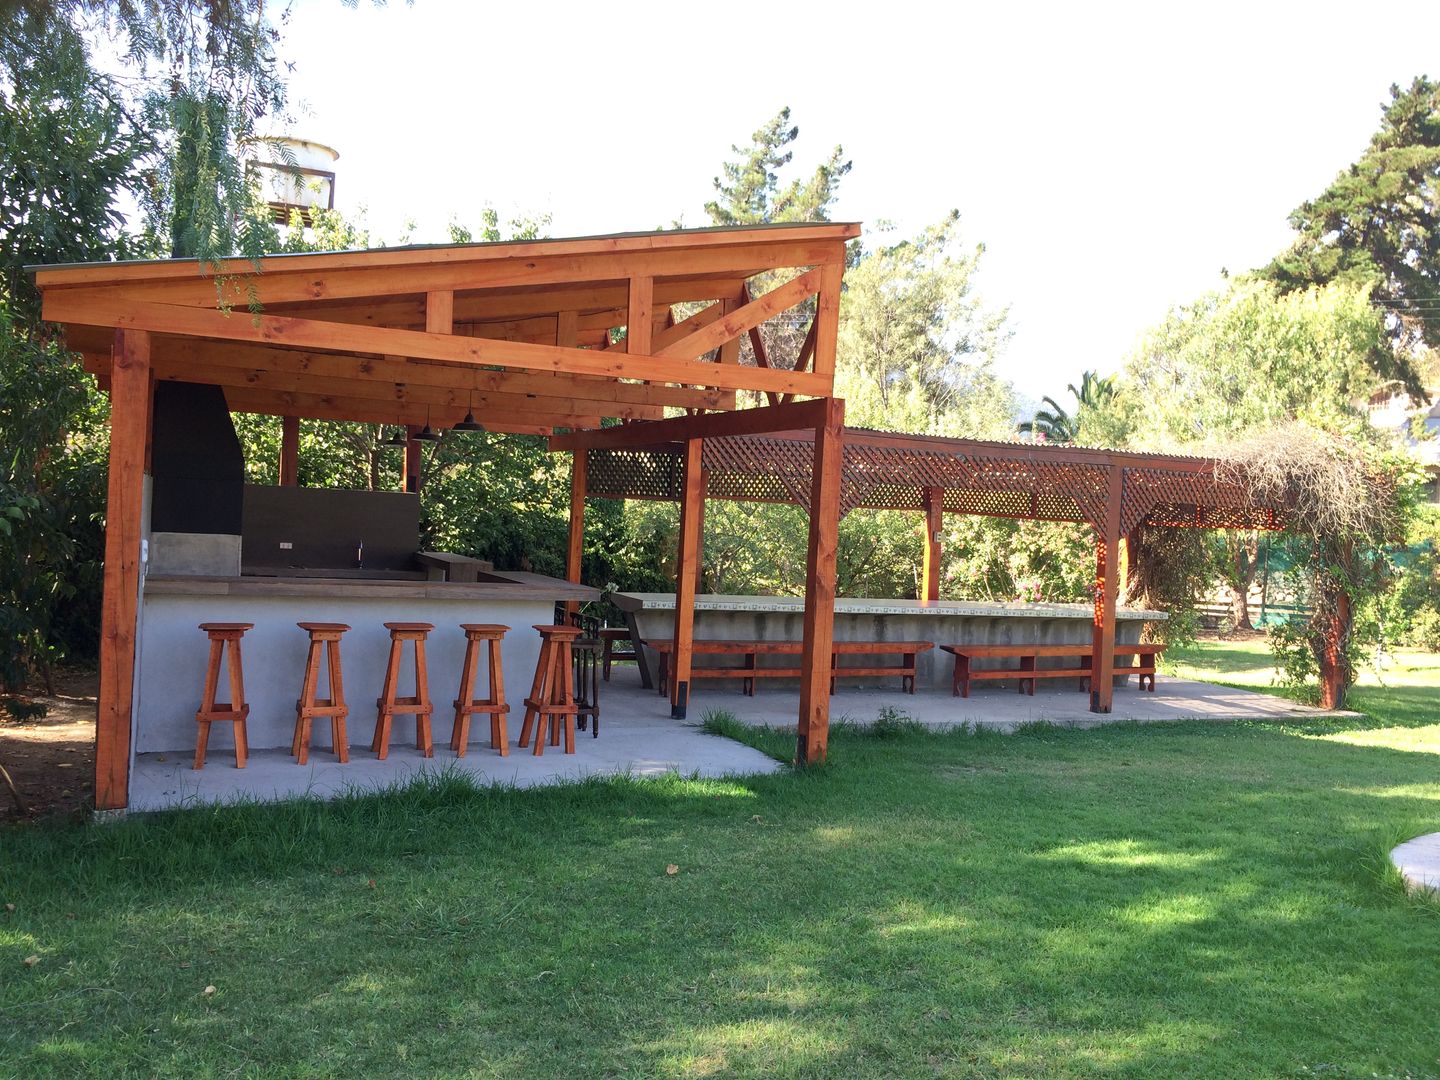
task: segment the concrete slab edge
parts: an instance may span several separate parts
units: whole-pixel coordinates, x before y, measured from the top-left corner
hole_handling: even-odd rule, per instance
[[[1397,846],[1390,852],[1390,859],[1399,871],[1408,889],[1412,891],[1423,890],[1440,893],[1440,832],[1420,836]]]

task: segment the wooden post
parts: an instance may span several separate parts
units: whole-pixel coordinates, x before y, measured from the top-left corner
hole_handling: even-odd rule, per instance
[[[96,737],[95,810],[119,810],[128,806],[137,630],[139,616],[144,472],[151,406],[150,336],[147,332],[116,330],[112,352],[109,466],[99,664],[100,674]]]
[[[1127,603],[1133,578],[1135,550],[1135,529],[1120,539],[1118,547],[1117,578],[1117,603],[1122,606]]]
[[[708,491],[708,471],[702,467],[700,489],[702,495],[697,504],[697,554],[695,562],[695,589],[697,594],[703,592],[703,565],[704,535],[706,512],[706,502],[705,495]]]
[[[1121,508],[1123,491],[1123,470],[1117,466],[1110,466],[1104,529],[1097,531],[1097,571],[1091,665],[1091,712],[1109,713],[1112,709],[1116,610],[1117,606]]]
[[[796,764],[823,763],[827,752],[836,575],[837,545],[843,447],[844,401],[831,397],[826,400],[825,416],[815,429],[802,656]]]
[[[702,460],[703,440],[694,439],[686,441],[681,509],[679,547],[677,563],[673,642],[670,672],[672,718],[682,719],[686,717],[691,676],[695,593],[701,541],[700,525],[705,493]]]
[[[653,306],[654,282],[652,277],[632,277],[629,281],[626,345],[627,352],[632,355],[651,355],[653,340]]]
[[[572,476],[567,557],[567,580],[579,584],[582,579],[582,567],[585,506],[587,483],[588,452],[582,449],[572,452]],[[579,611],[578,601],[568,601],[565,609],[572,614]]]
[[[296,486],[298,482],[298,462],[299,416],[283,416],[282,421],[282,435],[279,465],[279,486]]]
[[[420,426],[408,425],[406,430],[404,490],[410,493],[419,493],[421,485],[422,465],[422,443],[414,437],[420,430]]]
[[[935,602],[939,600],[942,548],[939,538],[943,527],[943,488],[925,488],[924,497],[926,530],[922,568],[922,602]]]

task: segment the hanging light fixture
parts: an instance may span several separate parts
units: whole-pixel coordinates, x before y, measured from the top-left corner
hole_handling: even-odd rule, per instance
[[[406,445],[407,439],[404,428],[396,428],[385,442],[384,445],[395,447],[402,447]]]
[[[427,405],[427,421],[422,430],[416,433],[413,438],[419,441],[428,442],[438,442],[441,438],[441,434],[434,431],[430,424],[430,411]]]
[[[469,400],[470,405],[463,420],[453,426],[452,430],[466,432],[485,432],[486,428],[475,420],[473,413],[473,392]]]

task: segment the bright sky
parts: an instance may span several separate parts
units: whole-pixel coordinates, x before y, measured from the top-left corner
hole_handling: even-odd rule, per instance
[[[1141,333],[1168,309],[1218,284],[1222,266],[1236,272],[1261,264],[1288,242],[1287,212],[1322,188],[1365,147],[1390,83],[1439,73],[1440,3],[1274,3],[1264,0],[1134,5],[917,3],[725,6],[680,3],[560,4],[420,0],[347,10],[339,0],[296,0],[283,51],[295,64],[291,98],[302,111],[293,132],[338,149],[337,206],[350,213],[364,205],[372,231],[393,244],[410,216],[416,241],[440,241],[451,216],[474,227],[485,203],[507,213],[551,213],[554,237],[707,222],[702,209],[723,159],[784,104],[800,128],[795,165],[809,168],[839,142],[854,162],[834,213],[835,220],[892,221],[911,233],[958,207],[968,239],[988,246],[980,283],[988,300],[1011,308],[1014,336],[1001,365],[1023,395],[1058,394],[1086,368],[1114,370]]]

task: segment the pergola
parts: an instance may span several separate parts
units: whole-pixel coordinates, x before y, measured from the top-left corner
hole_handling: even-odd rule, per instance
[[[809,635],[812,596],[820,591],[833,603],[836,525],[843,515],[856,508],[914,510],[926,518],[922,600],[939,600],[942,516],[946,511],[1006,518],[1085,523],[1095,530],[1097,567],[1094,603],[1091,710],[1106,714],[1112,709],[1116,607],[1128,571],[1128,539],[1141,524],[1190,528],[1283,529],[1287,520],[1286,507],[1256,505],[1245,489],[1227,480],[1213,458],[924,436],[840,427],[839,407],[822,418],[813,403],[762,410],[794,417],[794,431],[733,430],[735,421],[713,435],[674,421],[552,436],[550,448],[574,453],[571,529],[572,574],[578,567],[585,496],[680,501],[681,521],[671,692],[675,715],[683,716],[693,637],[693,615],[704,501],[709,498],[799,505],[810,513],[810,560],[827,564],[821,581],[807,578],[805,671],[812,671]],[[801,710],[800,759],[808,758],[806,715]],[[824,729],[809,733],[823,745]]]
[[[174,259],[34,268],[48,321],[65,325],[67,342],[111,396],[111,435],[97,737],[97,810],[126,806],[131,748],[145,484],[154,382],[170,380],[222,386],[231,410],[284,416],[281,479],[292,484],[300,418],[326,419],[443,428],[471,413],[491,431],[538,434],[589,429],[619,419],[621,431],[653,425],[664,439],[811,428],[820,506],[827,506],[843,404],[831,398],[841,282],[847,242],[860,235],[859,225],[825,223],[611,235],[589,238],[278,256],[213,265]],[[836,514],[817,513],[812,526],[810,599],[806,623],[807,656],[829,652]],[[755,365],[741,363],[741,339],[775,317],[808,320],[809,330],[794,356],[769,357],[761,347]],[[802,689],[804,761],[823,755],[829,688],[827,678],[813,674]],[[408,487],[418,485],[420,444],[411,437],[407,454]],[[777,405],[737,410],[737,391],[766,396]],[[772,287],[762,295],[752,280],[761,273]]]

